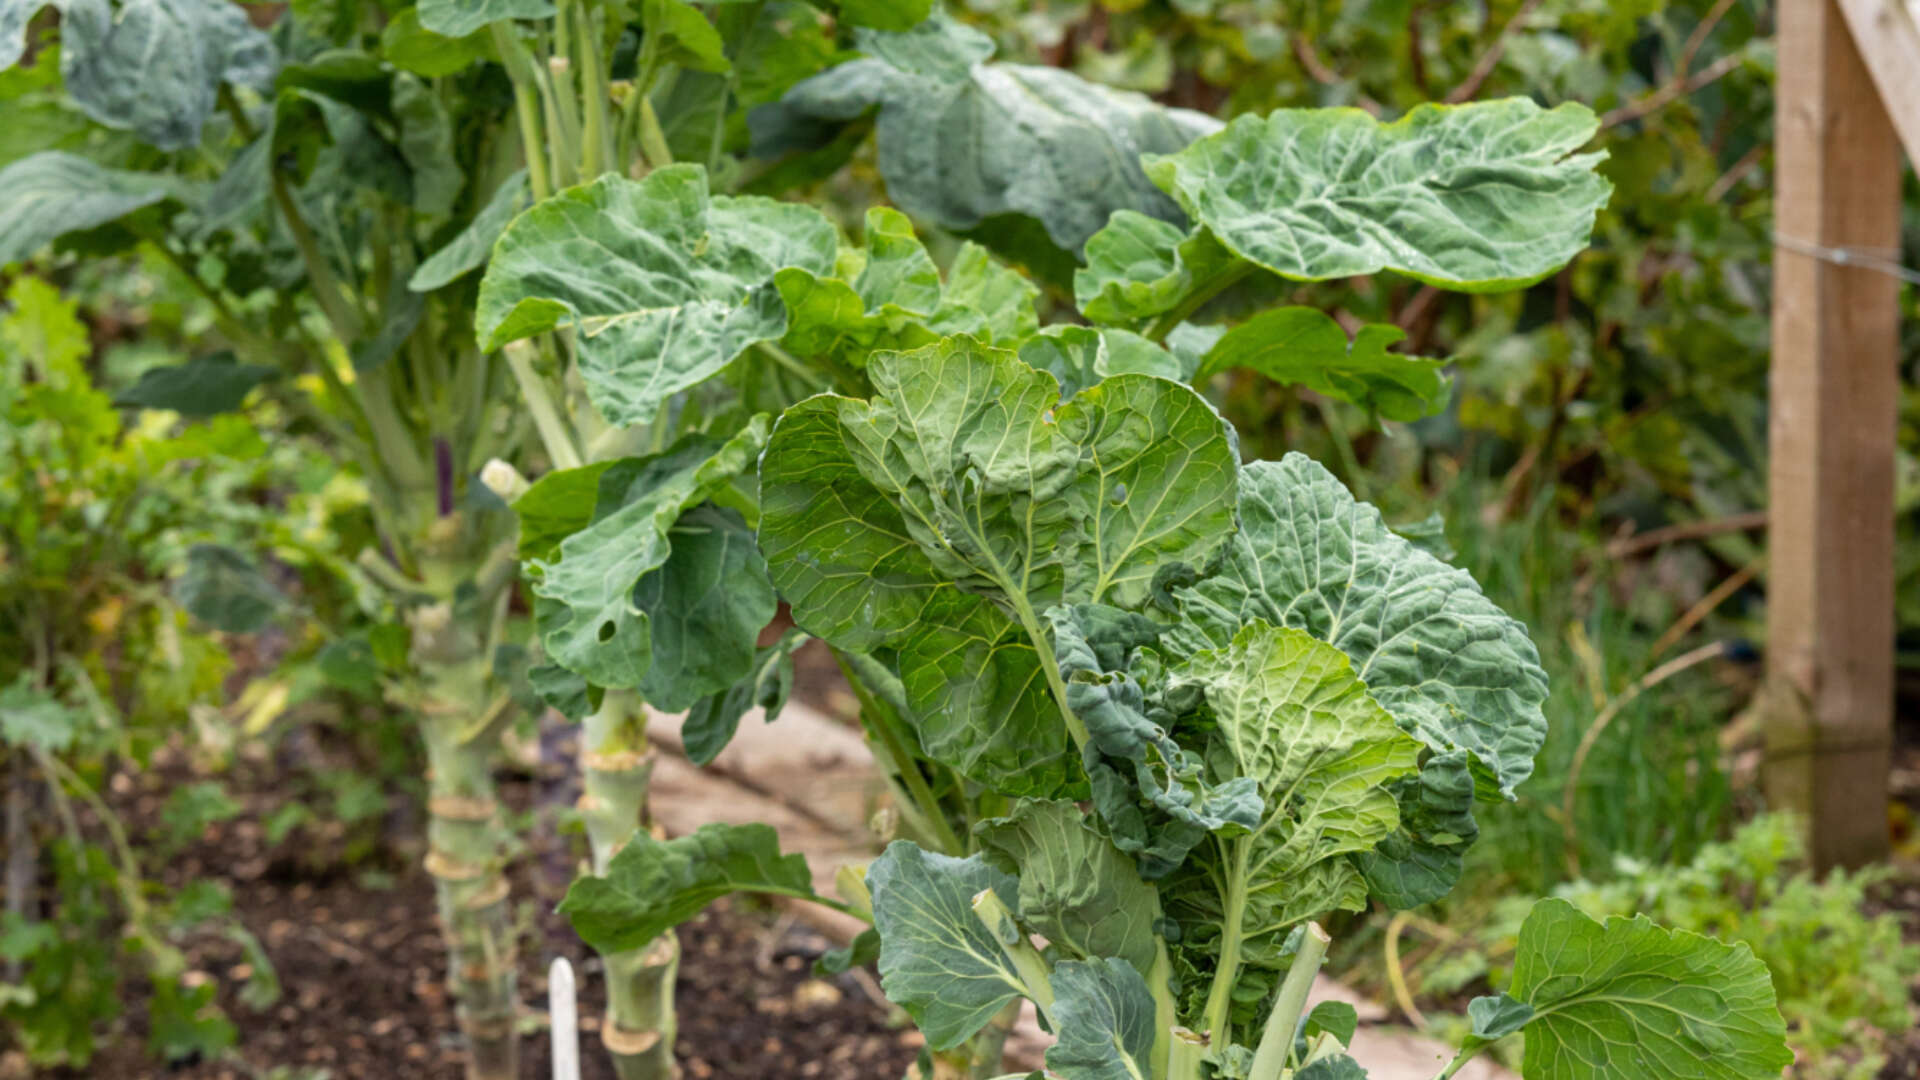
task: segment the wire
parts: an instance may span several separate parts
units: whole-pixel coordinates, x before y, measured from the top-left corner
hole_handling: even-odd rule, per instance
[[[1774,231],[1771,236],[1776,246],[1839,266],[1864,269],[1888,275],[1910,284],[1920,285],[1920,271],[1903,265],[1894,260],[1862,248],[1829,247],[1802,240]]]

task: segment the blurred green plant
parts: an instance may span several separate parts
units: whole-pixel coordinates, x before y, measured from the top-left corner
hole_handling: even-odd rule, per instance
[[[122,995],[137,971],[147,984],[149,1046],[165,1061],[215,1055],[234,1041],[234,1027],[212,1004],[217,986],[188,968],[179,937],[211,922],[245,937],[227,918],[226,901],[191,883],[172,895],[150,880],[125,827],[101,793],[117,762],[146,763],[157,746],[186,727],[193,709],[218,696],[231,662],[218,640],[191,627],[184,600],[168,590],[164,576],[189,541],[232,521],[204,513],[197,496],[259,445],[249,429],[208,424],[170,438],[149,425],[128,425],[86,366],[92,347],[75,305],[42,279],[23,277],[12,283],[0,321],[0,625],[0,747],[7,779],[5,909],[0,914],[0,1014],[32,1063],[84,1065],[94,1053],[97,1030],[120,1011]],[[197,833],[211,818],[235,809],[196,787],[164,816],[174,831]]]

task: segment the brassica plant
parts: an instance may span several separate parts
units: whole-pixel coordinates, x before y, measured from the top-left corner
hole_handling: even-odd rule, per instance
[[[761,826],[713,826],[667,841],[637,835],[562,905],[584,937],[604,948],[639,948],[731,890],[802,896],[871,917],[875,928],[833,963],[877,958],[884,988],[928,1037],[922,1075],[988,1077],[1001,1072],[1000,1045],[1023,998],[1058,1036],[1047,1071],[1062,1078],[1356,1078],[1350,1011],[1303,1008],[1329,940],[1319,920],[1375,902],[1406,908],[1443,896],[1459,878],[1477,801],[1511,798],[1545,736],[1545,678],[1525,628],[1489,602],[1469,576],[1399,534],[1307,457],[1249,463],[1203,393],[1212,374],[1238,365],[1405,420],[1436,411],[1447,395],[1437,361],[1391,353],[1392,328],[1345,329],[1313,310],[1273,306],[1226,326],[1206,316],[1277,295],[1284,283],[1390,271],[1461,292],[1518,288],[1544,278],[1580,250],[1609,188],[1578,149],[1595,130],[1590,111],[1515,100],[1419,109],[1389,125],[1352,110],[1285,111],[1186,132],[1175,148],[1081,141],[1071,80],[997,68],[974,33],[937,17],[906,33],[862,33],[863,58],[796,87],[761,127],[850,119],[877,104],[881,171],[906,209],[1013,253],[1035,241],[1007,215],[1026,216],[1082,266],[1070,278],[1085,324],[1040,327],[1031,288],[970,246],[942,273],[897,215],[870,213],[863,250],[843,246],[805,209],[705,194],[696,172],[592,184],[529,213],[503,236],[480,303],[483,340],[569,329],[595,402],[633,422],[666,410],[737,434],[671,446],[520,501],[521,519],[575,522],[535,569],[548,645],[629,682],[649,675],[592,644],[686,630],[682,606],[645,607],[655,552],[719,531],[673,515],[734,513],[758,538],[723,593],[786,599],[798,626],[836,649],[900,801],[903,834],[837,899],[814,896],[806,867]],[[1522,1028],[1532,1078],[1776,1075],[1789,1060],[1768,974],[1747,949],[1629,919],[1595,923],[1560,901],[1542,901],[1525,923],[1512,986],[1471,1006],[1472,1037],[1441,1076]],[[1050,213],[1080,177],[1096,192],[1140,191],[1091,167],[1032,180],[1064,145],[1105,164],[1116,145],[1132,152],[1153,198],[1110,204],[1097,232]],[[1058,142],[985,119],[962,140],[923,120],[934,93],[958,94],[976,120],[1044,101]],[[732,627],[739,681],[709,701],[748,702],[765,688],[750,609]],[[985,157],[944,202],[919,185],[945,154]],[[587,235],[609,257],[590,289],[564,273],[565,244]],[[823,392],[786,404],[770,429],[747,416],[810,383]],[[747,444],[760,449],[757,494],[742,475]],[[727,707],[696,703],[693,734]]]

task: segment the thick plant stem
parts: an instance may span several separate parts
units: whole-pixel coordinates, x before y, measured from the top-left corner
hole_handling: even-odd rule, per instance
[[[492,741],[470,730],[474,718],[462,713],[427,713],[421,717],[431,770],[428,870],[435,879],[440,917],[449,952],[450,985],[469,1044],[468,1076],[473,1080],[517,1077],[517,994],[514,939],[508,903],[509,889],[501,868],[502,828],[491,775]],[[482,734],[497,734],[490,723]]]
[[[1295,1033],[1313,983],[1325,957],[1331,939],[1317,923],[1309,923],[1302,937],[1300,947],[1276,996],[1251,1067],[1251,1080],[1279,1080],[1293,1046]]]
[[[1167,1074],[1168,1080],[1201,1080],[1202,1067],[1208,1048],[1206,1039],[1187,1028],[1177,1027],[1171,1031],[1171,1044]]]
[[[468,1080],[512,1080],[518,1076],[516,944],[504,871],[505,833],[492,776],[493,757],[510,699],[488,700],[488,662],[474,635],[455,623],[450,605],[442,603],[417,609],[413,617],[414,659],[421,678],[403,697],[418,715],[430,767],[427,869],[434,879],[442,928],[449,955],[449,984],[468,1045]]]
[[[583,791],[579,807],[589,837],[594,873],[605,875],[614,856],[646,823],[646,803],[655,759],[646,742],[644,707],[632,693],[608,690],[601,707],[584,724],[582,757]],[[678,940],[669,932],[643,948],[601,954],[606,970],[609,1006],[601,1037],[621,1080],[665,1080],[676,1075],[673,1054],[677,1025],[673,994],[679,956]]]

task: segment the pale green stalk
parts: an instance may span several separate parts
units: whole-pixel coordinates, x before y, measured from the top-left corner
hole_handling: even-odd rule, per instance
[[[1275,998],[1251,1067],[1250,1080],[1280,1080],[1292,1049],[1295,1033],[1309,993],[1325,957],[1331,939],[1317,923],[1309,923],[1302,937],[1300,947]]]
[[[571,431],[563,420],[549,392],[546,381],[534,370],[532,362],[534,347],[530,341],[517,341],[505,346],[504,353],[543,443],[554,466],[560,469],[580,468],[583,462]]]
[[[1219,959],[1203,1015],[1208,1039],[1223,1042],[1231,1038],[1230,1013],[1232,991],[1238,975],[1246,902],[1248,844],[1243,837],[1224,846],[1232,865],[1229,869],[1230,879],[1225,904]]]
[[[608,690],[599,709],[587,718],[582,733],[583,794],[578,806],[589,837],[594,874],[605,875],[615,854],[645,828],[646,802],[655,758],[645,739],[646,712],[638,697],[630,691]],[[673,1050],[677,1024],[672,991],[679,958],[678,940],[670,931],[643,948],[601,953],[606,970],[609,1004],[601,1037],[621,1080],[669,1080],[674,1074]]]
[[[971,905],[975,915],[1001,945],[1026,990],[1027,996],[1034,1001],[1042,1016],[1051,1025],[1051,1015],[1055,999],[1047,963],[1020,929],[1013,915],[996,893],[987,888],[974,897]]]

